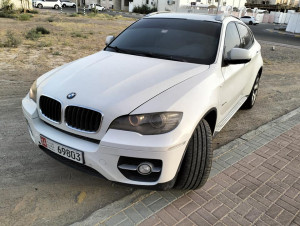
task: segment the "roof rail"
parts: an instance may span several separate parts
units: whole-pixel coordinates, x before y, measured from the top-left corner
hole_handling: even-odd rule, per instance
[[[147,17],[158,14],[166,13],[170,13],[170,11],[156,11],[158,12],[153,12],[146,15],[144,16]]]

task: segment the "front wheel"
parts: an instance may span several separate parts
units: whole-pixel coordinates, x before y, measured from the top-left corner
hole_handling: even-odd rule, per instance
[[[254,23],[251,21],[249,21],[249,25],[252,25]]]
[[[196,189],[203,186],[206,182],[209,176],[211,168],[213,155],[212,146],[212,134],[209,126],[206,120],[203,119],[198,125],[189,141],[181,166],[176,179],[175,188],[182,189]]]
[[[43,8],[42,4],[38,4],[38,8],[42,9]]]
[[[250,109],[254,106],[258,93],[260,79],[260,75],[258,74],[255,80],[254,84],[250,93],[247,99],[243,105],[242,104],[242,109]]]
[[[56,5],[55,4],[54,9],[58,9],[59,7],[60,6]]]

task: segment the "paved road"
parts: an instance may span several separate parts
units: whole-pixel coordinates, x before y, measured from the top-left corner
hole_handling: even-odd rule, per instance
[[[260,25],[253,26],[249,26],[253,32],[257,40],[261,40],[266,41],[280,43],[300,46],[300,34],[299,36],[283,32],[279,32],[276,30],[274,30],[274,27],[276,27],[279,25],[271,24],[258,24]],[[281,34],[284,33],[286,34]]]

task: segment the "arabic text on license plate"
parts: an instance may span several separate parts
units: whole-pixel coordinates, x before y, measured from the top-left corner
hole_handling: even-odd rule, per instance
[[[55,142],[41,135],[40,134],[40,139],[42,146],[43,146],[49,150],[56,153],[57,154],[69,159],[83,164],[84,163],[83,156],[83,152],[79,151],[73,149]]]

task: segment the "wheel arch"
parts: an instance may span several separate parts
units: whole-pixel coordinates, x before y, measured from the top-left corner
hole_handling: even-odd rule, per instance
[[[258,76],[261,77],[263,69],[263,66],[261,66],[258,72]]]
[[[199,122],[198,125],[202,119],[205,119],[208,123],[211,130],[211,132],[213,135],[215,130],[217,119],[217,109],[215,108],[213,108],[209,110]]]

